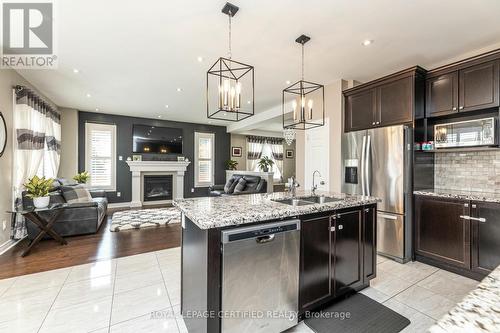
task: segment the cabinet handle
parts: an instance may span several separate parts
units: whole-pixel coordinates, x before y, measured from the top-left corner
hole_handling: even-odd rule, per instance
[[[466,207],[469,207],[469,205],[470,204],[466,203],[465,202],[464,207],[468,208]]]
[[[377,125],[381,124],[379,123],[381,122],[376,122]]]
[[[471,220],[471,217],[469,216],[460,215],[460,218],[466,220]]]
[[[335,232],[335,228],[333,225],[331,228],[330,226],[330,231],[333,232]]]
[[[369,207],[368,209],[367,207],[364,211],[367,213],[370,211]]]
[[[375,125],[377,123],[373,122],[372,121],[372,125]]]
[[[453,107],[453,111],[456,111],[457,109],[457,107]]]
[[[482,223],[486,223],[486,219],[484,218],[480,218],[470,217],[470,221],[471,220],[477,221]]]
[[[476,204],[472,204],[472,208],[474,209],[477,208]]]
[[[460,106],[459,108],[460,110],[464,109],[464,106]]]
[[[343,228],[343,225],[339,225],[338,228],[340,230],[344,229]]]

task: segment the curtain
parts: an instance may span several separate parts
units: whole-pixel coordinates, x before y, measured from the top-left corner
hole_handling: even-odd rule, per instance
[[[267,142],[271,145],[272,155],[276,165],[282,176],[280,177],[283,178],[283,157],[284,153],[283,144],[283,140],[277,140],[273,139],[273,140]]]
[[[23,87],[16,87],[16,103],[14,111],[14,118],[15,130],[17,139],[15,143],[14,170],[15,168],[14,181],[14,188],[16,200],[16,206],[19,206],[23,189],[23,183],[38,173],[43,162],[48,163],[42,168],[44,176],[51,178],[57,176],[60,160],[60,142],[61,138],[60,117],[59,113],[30,90]],[[12,226],[12,239],[20,239],[26,235],[26,228],[24,218],[17,213]]]
[[[254,137],[248,136],[247,139],[248,146],[247,149],[248,153],[247,154],[247,168],[249,171],[253,171],[257,165],[260,158],[261,158],[262,154],[263,147],[265,142],[265,138],[261,137]]]

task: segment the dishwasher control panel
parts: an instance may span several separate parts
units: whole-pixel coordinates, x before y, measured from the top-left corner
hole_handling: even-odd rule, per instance
[[[258,226],[238,228],[236,229],[224,231],[222,233],[222,239],[223,243],[247,239],[260,237],[273,234],[277,234],[290,231],[300,230],[300,222],[301,221],[297,220],[286,221],[275,223],[266,224]]]

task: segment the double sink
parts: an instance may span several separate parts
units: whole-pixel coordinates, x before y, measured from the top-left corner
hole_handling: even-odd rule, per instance
[[[293,206],[302,206],[314,204],[321,204],[331,202],[340,201],[344,199],[330,197],[320,196],[308,196],[310,197],[295,198],[276,200],[271,200],[276,202]]]

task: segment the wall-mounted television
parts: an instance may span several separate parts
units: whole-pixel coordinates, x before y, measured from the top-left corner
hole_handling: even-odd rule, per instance
[[[152,126],[142,125],[133,125],[133,153],[137,153],[170,154],[182,154],[183,133],[181,128],[172,128]]]

